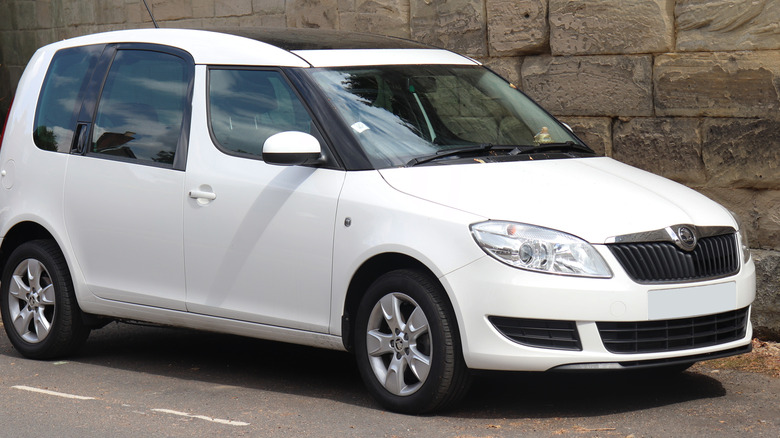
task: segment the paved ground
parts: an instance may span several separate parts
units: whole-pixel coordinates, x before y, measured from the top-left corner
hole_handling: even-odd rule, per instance
[[[364,390],[350,354],[185,330],[113,324],[94,333],[80,354],[65,361],[43,362],[22,359],[9,345],[4,332],[0,339],[0,436],[9,437],[268,436],[516,437],[521,436],[627,437],[734,436],[780,437],[780,379],[755,373],[702,366],[671,379],[659,380],[613,374],[603,375],[490,374],[479,376],[467,399],[456,410],[435,416],[414,417],[388,413],[377,406]]]

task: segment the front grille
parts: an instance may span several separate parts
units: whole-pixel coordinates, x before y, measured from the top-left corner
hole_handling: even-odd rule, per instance
[[[698,348],[721,344],[741,339],[745,336],[748,316],[748,307],[743,309],[705,316],[670,320],[631,322],[596,322],[603,344],[609,352],[625,354],[662,352]]]
[[[514,318],[490,316],[489,320],[500,333],[513,341],[527,346],[556,349],[573,350],[582,350],[581,344],[575,322],[571,321],[549,320]]]
[[[695,249],[689,252],[680,249],[672,243],[666,242],[628,243],[611,244],[607,245],[629,276],[635,281],[642,283],[657,283],[664,282],[701,280],[717,278],[735,274],[739,268],[739,258],[735,234],[727,234],[700,239]]]

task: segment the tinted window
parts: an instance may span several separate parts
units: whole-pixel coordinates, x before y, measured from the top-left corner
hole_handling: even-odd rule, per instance
[[[286,131],[297,131],[313,133],[311,119],[305,108],[279,71],[224,69],[211,69],[210,74],[209,89],[210,121],[211,130],[219,145],[232,152],[257,156],[262,156],[262,148],[266,139],[276,133]]]
[[[175,156],[186,106],[188,102],[187,90],[190,76],[190,64],[182,58],[166,53],[136,50],[118,50],[110,69],[102,93],[95,120],[91,152],[164,164],[172,164]]]
[[[64,152],[69,152],[73,137],[78,109],[84,91],[92,71],[104,46],[90,46],[60,50],[54,55],[42,88],[35,121],[35,127],[33,135],[35,144],[40,148],[46,150]]]

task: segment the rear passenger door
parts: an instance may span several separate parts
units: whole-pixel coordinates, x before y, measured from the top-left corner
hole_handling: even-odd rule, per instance
[[[125,44],[106,47],[92,82],[93,93],[86,96],[79,116],[64,185],[64,213],[70,240],[85,280],[93,294],[106,299],[185,311],[185,293],[182,230],[183,187],[194,65],[192,58],[185,52],[161,46],[144,44]]]

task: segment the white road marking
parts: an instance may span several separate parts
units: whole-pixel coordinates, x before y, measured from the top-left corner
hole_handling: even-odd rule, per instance
[[[199,419],[211,422],[228,425],[235,426],[249,426],[251,423],[221,419],[214,418],[201,415],[195,415],[177,411],[165,409],[152,409],[152,411],[164,413],[186,417]]]
[[[151,411],[198,419],[220,424],[232,426],[248,426],[251,424],[245,422],[214,418],[202,415],[197,415],[166,409],[151,409]],[[53,391],[32,387],[21,385],[16,385],[11,388],[48,395],[79,400],[95,400],[96,398]],[[129,405],[123,404],[123,406],[129,407]],[[144,413],[142,412],[133,411],[139,413]]]
[[[76,395],[58,392],[42,389],[20,385],[12,386],[12,388],[33,392],[60,397],[81,400],[93,400],[96,398],[92,397],[80,396]]]

